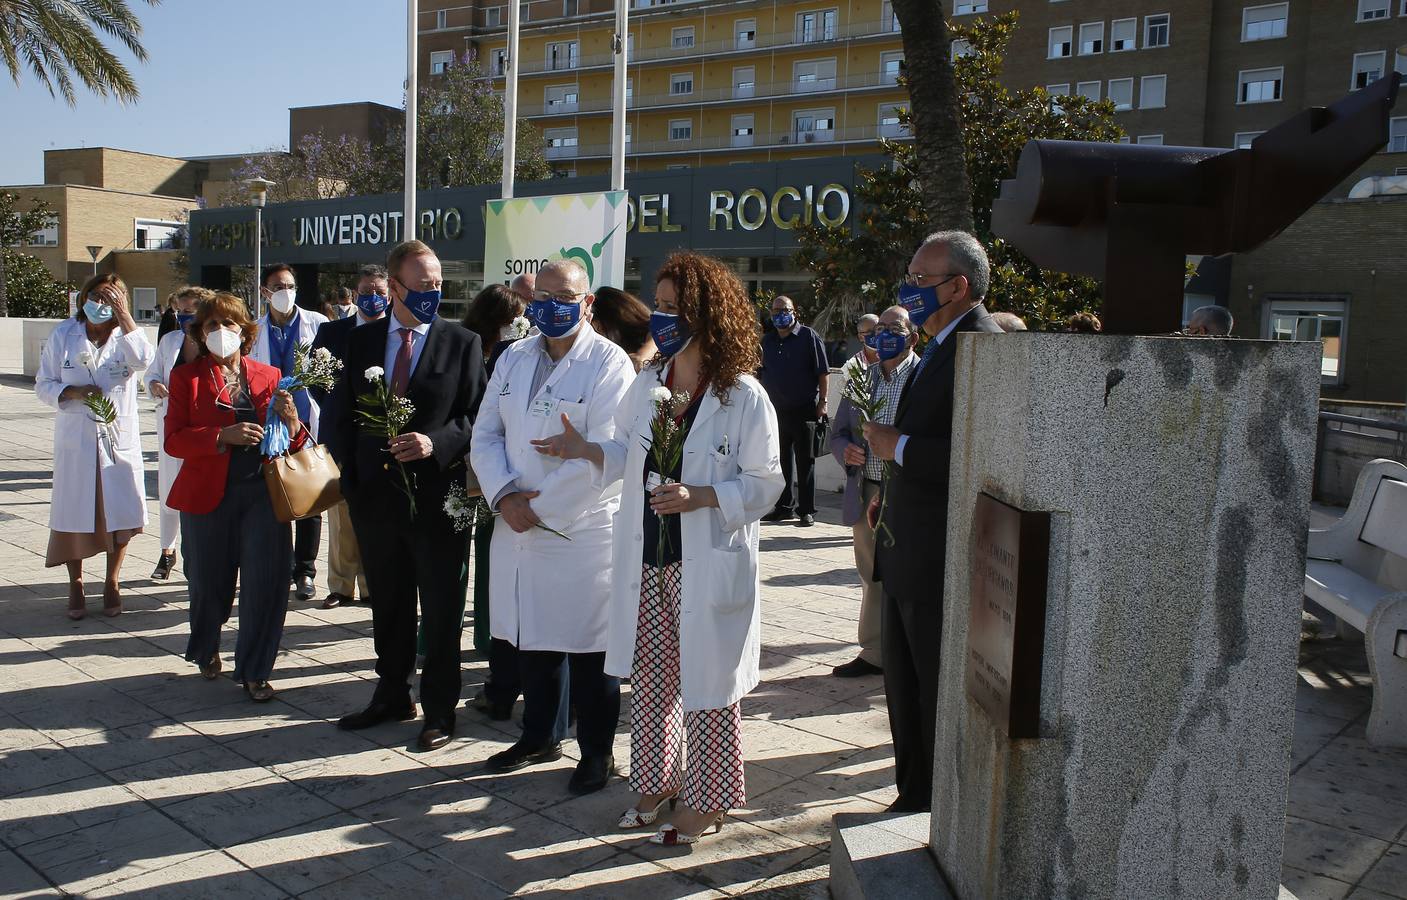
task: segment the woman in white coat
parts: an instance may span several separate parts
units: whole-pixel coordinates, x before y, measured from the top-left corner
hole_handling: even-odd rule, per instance
[[[758,522],[772,508],[783,488],[775,413],[763,389],[750,374],[759,364],[760,339],[755,311],[738,278],[719,261],[688,252],[671,256],[658,274],[651,328],[660,356],[640,372],[618,408],[614,440],[590,444],[564,420],[563,435],[538,443],[540,451],[565,458],[586,458],[602,468],[605,481],[623,478],[620,509],[614,528],[611,603],[606,667],[609,673],[632,678],[631,786],[641,797],[620,819],[622,829],[653,824],[665,803],[677,800],[683,805],[650,840],[663,845],[690,844],[721,825],[726,812],[745,803],[740,701],[758,682],[760,649]],[[648,450],[661,387],[674,399],[662,401],[686,436],[679,464],[670,472],[659,472]]]
[[[187,335],[187,326],[194,320],[197,302],[213,298],[215,292],[201,287],[184,286],[171,295],[170,307],[174,312],[176,327],[159,339],[153,364],[148,368],[145,378],[146,391],[155,400],[156,430],[161,445],[158,457],[159,523],[161,555],[150,578],[163,581],[168,579],[176,561],[176,549],[180,523],[179,512],[167,506],[166,499],[180,469],[181,460],[170,456],[164,450],[164,426],[171,371],[176,365],[191,361],[199,354],[199,345]]]
[[[107,617],[122,613],[119,573],[130,539],[144,529],[147,519],[137,401],[138,377],[153,362],[154,350],[131,316],[126,286],[115,274],[91,277],[80,292],[81,310],[54,330],[44,347],[34,389],[40,400],[59,411],[55,425],[55,457],[46,566],[67,565],[69,580],[68,617],[79,620],[87,614],[82,572],[83,560],[100,552],[108,554],[102,606]],[[101,426],[84,401],[90,397],[107,397],[117,414],[111,425]]]

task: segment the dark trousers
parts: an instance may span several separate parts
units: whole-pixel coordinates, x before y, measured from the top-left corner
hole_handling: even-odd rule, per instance
[[[894,751],[898,806],[903,811],[928,811],[931,806],[942,619],[941,588],[919,602],[898,599],[886,590],[882,607],[881,636],[883,675]]]
[[[811,455],[812,432],[807,426],[816,422],[815,412],[813,408],[806,410],[777,412],[780,447],[780,459],[785,485],[775,507],[779,511],[800,516],[815,513],[814,459]]]
[[[489,572],[491,540],[496,519],[489,517],[474,525],[473,548],[474,563],[473,588],[473,645],[477,651],[488,654],[489,674],[484,687],[485,698],[492,704],[507,706],[514,704],[521,693],[520,665],[517,648],[509,641],[492,638],[490,628]],[[565,723],[558,736],[565,731]]]
[[[620,710],[620,679],[604,673],[605,653],[572,653],[518,650],[524,700],[523,741],[532,746],[542,746],[560,739],[565,734],[568,703],[574,704],[577,712],[577,737],[582,757],[611,754]]]
[[[202,665],[219,650],[221,628],[231,614],[238,580],[239,615],[233,678],[237,681],[267,681],[279,650],[289,598],[289,583],[287,578],[292,552],[291,526],[277,522],[263,478],[227,484],[223,498],[212,512],[204,514],[181,513],[182,546],[190,601],[189,614],[191,631],[185,658]]]
[[[316,574],[316,562],[319,551],[323,522],[322,515],[297,521],[294,525],[294,539],[292,577],[296,579],[302,576],[314,578]]]
[[[373,633],[378,679],[375,700],[398,704],[406,701],[414,672],[417,646],[417,599],[424,628],[425,657],[421,673],[420,698],[427,716],[450,716],[458,703],[462,686],[460,649],[464,588],[461,578],[467,553],[467,535],[456,533],[444,517],[422,507],[413,521],[406,512],[404,500],[361,496],[350,502],[350,514],[363,556],[363,565],[372,599]]]

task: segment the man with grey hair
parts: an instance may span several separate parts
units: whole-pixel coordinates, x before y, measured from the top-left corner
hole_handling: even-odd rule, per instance
[[[982,303],[990,282],[990,266],[984,249],[974,236],[960,231],[942,231],[929,236],[911,259],[899,297],[914,323],[931,338],[899,401],[894,424],[866,423],[863,430],[872,456],[892,462],[881,497],[870,503],[871,520],[883,507],[886,537],[876,545],[876,577],[883,584],[882,661],[893,744],[898,798],[889,809],[900,813],[930,809],[942,617],[957,331],[1002,333]]]
[[[1011,333],[1028,331],[1027,325],[1020,317],[1013,313],[1007,312],[995,312],[991,314],[993,319],[1004,332]]]
[[[1200,307],[1193,312],[1183,334],[1191,336],[1229,336],[1234,326],[1234,319],[1229,309],[1223,306],[1213,304]]]
[[[881,621],[884,588],[873,577],[877,535],[865,511],[882,490],[885,462],[869,452],[861,433],[862,420],[848,396],[840,402],[830,443],[832,453],[847,474],[841,522],[852,528],[855,559],[862,583],[858,633],[859,653],[854,660],[834,667],[832,675],[845,678],[879,674],[882,670]],[[883,424],[893,424],[902,392],[917,361],[913,348],[918,338],[904,306],[892,306],[879,318],[872,343],[878,364],[867,369],[867,396],[880,404],[872,419]]]
[[[370,603],[360,552],[346,502],[342,501],[328,510],[328,591],[320,608],[329,609],[354,602],[354,595],[359,592],[364,604]],[[349,337],[355,328],[385,317],[388,304],[388,275],[384,265],[367,264],[360,267],[354,301],[355,314],[320,325],[312,344],[312,349],[327,348],[336,359],[345,362]],[[335,434],[340,380],[331,392],[316,388],[309,389],[322,409],[321,427],[325,434]]]
[[[878,361],[878,355],[871,345],[880,317],[871,313],[863,314],[857,321],[856,335],[861,345],[860,350],[845,363],[845,370],[858,365],[861,370],[867,370],[869,366]]]
[[[568,694],[576,706],[580,761],[567,789],[579,795],[602,789],[614,773],[613,742],[620,706],[620,681],[604,673],[611,572],[612,523],[619,505],[620,481],[604,484],[601,471],[585,459],[565,460],[538,452],[532,442],[559,435],[568,422],[590,442],[607,442],[615,436],[615,412],[636,372],[626,352],[588,325],[593,297],[585,271],[574,261],[554,261],[539,269],[528,316],[540,333],[510,344],[496,363],[473,429],[469,458],[484,495],[503,520],[493,531],[489,569],[490,625],[493,638],[508,641],[518,649],[524,705],[522,735],[516,743],[486,760],[488,771],[505,772],[560,758],[567,722]]]
[[[510,291],[519,297],[525,305],[532,302],[535,288],[535,273],[525,272],[514,277],[509,285]]]

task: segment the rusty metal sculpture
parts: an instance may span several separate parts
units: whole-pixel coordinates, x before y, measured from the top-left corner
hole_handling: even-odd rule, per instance
[[[1379,150],[1389,139],[1389,117],[1402,76],[1395,72],[1327,107],[1308,108],[1253,140],[1249,148],[1235,150],[1038,140],[1025,145],[1014,179],[1005,181],[993,208],[993,230],[1043,268],[1092,276],[1103,282],[1103,331],[1121,334],[1166,333],[1180,329],[1186,256],[1248,252],[1278,234]]]

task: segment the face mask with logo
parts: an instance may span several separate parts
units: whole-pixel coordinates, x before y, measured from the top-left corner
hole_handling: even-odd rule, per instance
[[[195,319],[195,313],[177,313],[176,318],[178,329],[184,331],[191,322]]]
[[[406,307],[417,320],[423,324],[430,324],[436,317],[443,293],[439,290],[425,291],[414,291],[407,288],[404,303]]]
[[[900,287],[898,298],[898,305],[902,306],[908,311],[911,324],[916,328],[922,327],[923,323],[944,304],[938,300],[937,286],[921,287],[905,284]]]
[[[207,348],[212,355],[219,359],[227,359],[233,356],[239,351],[241,344],[241,336],[239,332],[220,328],[206,334],[204,341]]]
[[[873,342],[872,347],[882,361],[889,361],[901,355],[907,348],[908,340],[907,336],[891,333],[886,331],[876,333],[872,336]]]
[[[795,324],[796,320],[794,313],[790,312],[773,314],[772,321],[775,327],[781,330],[785,330],[790,328]]]
[[[296,289],[281,289],[272,293],[269,300],[270,305],[279,315],[286,315],[293,310],[296,300]]]
[[[99,303],[94,300],[90,299],[85,301],[83,309],[87,320],[96,325],[101,325],[106,323],[114,317],[114,311],[111,306]]]
[[[880,332],[876,331],[865,336],[862,340],[863,345],[871,350],[878,350],[878,341]]]
[[[388,298],[384,295],[373,293],[371,294],[358,294],[355,300],[356,305],[363,315],[369,318],[376,318],[384,312],[388,304]]]
[[[580,326],[583,320],[581,315],[582,309],[580,303],[564,302],[554,299],[539,301],[535,300],[529,304],[528,317],[544,335],[550,338],[561,338],[573,334]]]
[[[687,345],[692,336],[689,326],[679,315],[660,312],[652,312],[650,320],[650,328],[653,339],[660,353],[666,357],[672,357]]]

